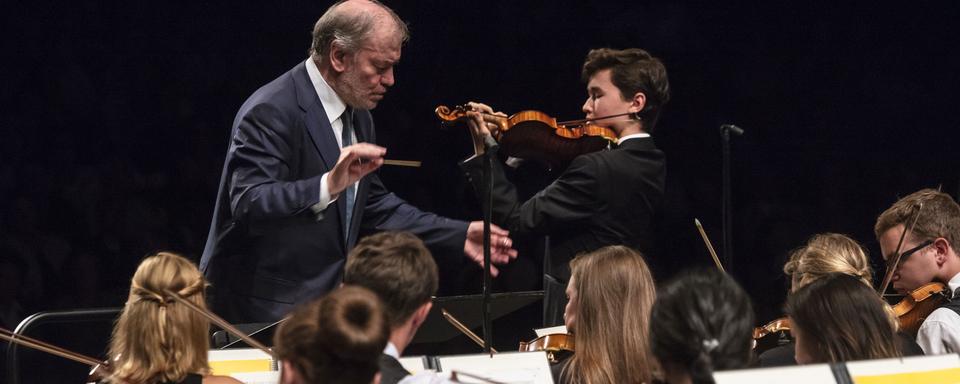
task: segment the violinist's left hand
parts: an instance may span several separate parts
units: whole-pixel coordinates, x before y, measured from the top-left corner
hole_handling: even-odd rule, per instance
[[[465,114],[468,116],[467,123],[470,128],[476,156],[482,155],[486,148],[484,144],[488,137],[493,138],[499,131],[500,126],[484,116],[497,115],[495,116],[507,117],[507,115],[501,112],[494,112],[491,107],[482,103],[474,102],[468,102],[466,105],[472,109]]]

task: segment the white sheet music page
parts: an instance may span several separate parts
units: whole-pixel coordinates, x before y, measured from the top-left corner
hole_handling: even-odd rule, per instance
[[[454,371],[484,378],[504,383],[515,384],[553,384],[550,368],[545,352],[509,352],[493,354],[492,358],[487,354],[447,356],[438,357],[440,371],[447,377]],[[457,378],[464,383],[484,383],[484,381],[461,374]]]

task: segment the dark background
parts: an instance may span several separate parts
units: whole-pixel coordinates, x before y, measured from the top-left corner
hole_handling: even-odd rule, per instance
[[[396,69],[397,84],[374,112],[380,142],[393,158],[425,161],[421,169],[385,167],[380,174],[393,191],[422,208],[456,218],[479,218],[476,200],[455,164],[472,151],[463,129],[441,129],[432,111],[438,105],[480,100],[508,113],[537,108],[561,119],[580,119],[585,92],[578,73],[587,50],[597,47],[641,47],[663,59],[671,78],[672,96],[654,136],[668,157],[668,198],[659,251],[650,262],[670,266],[711,263],[691,223],[698,216],[720,248],[720,124],[733,122],[747,131],[733,142],[735,261],[729,268],[752,296],[761,322],[779,315],[787,284],[780,271],[788,251],[816,232],[844,232],[867,245],[877,263],[878,247],[871,230],[876,216],[898,198],[923,187],[939,187],[955,196],[959,193],[956,98],[960,14],[954,1],[842,4],[807,2],[766,2],[730,4],[659,1],[491,1],[485,2],[387,1],[410,25],[412,36]],[[198,259],[206,237],[232,120],[240,104],[256,89],[305,59],[312,26],[330,2],[121,2],[34,3],[5,5],[0,100],[0,308],[2,325],[11,329],[20,318],[39,310],[122,305],[133,270],[146,253],[167,248]],[[537,288],[536,262],[529,256],[498,283],[501,290]],[[478,291],[475,271],[445,264],[444,294]]]

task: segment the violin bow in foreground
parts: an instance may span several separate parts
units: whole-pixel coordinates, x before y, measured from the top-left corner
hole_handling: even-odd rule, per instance
[[[5,340],[11,343],[21,345],[26,347],[44,352],[73,361],[93,367],[91,374],[99,369],[104,369],[107,375],[111,374],[109,367],[106,362],[75,352],[38,340],[25,336],[16,334],[4,328],[0,327],[0,339]],[[121,379],[113,378],[124,384],[129,384]]]
[[[474,333],[445,309],[441,309],[441,312],[444,318],[452,325],[462,333],[476,343],[482,348],[485,348],[484,340]],[[496,350],[491,347],[491,351],[494,353],[498,353]]]
[[[887,262],[887,267],[885,273],[884,278],[878,292],[881,296],[885,293],[892,279],[893,274],[899,264],[902,255],[901,250],[904,243],[905,237],[908,232],[912,232],[914,230],[923,209],[923,203],[922,200],[919,204],[918,210],[916,215],[913,219],[912,223],[909,229],[905,227],[899,239],[897,247],[892,257],[895,259],[892,264]]]
[[[718,268],[722,272],[726,273],[724,268],[720,260],[717,255],[713,246],[699,220],[695,217],[694,221],[699,233],[715,263]]]
[[[179,303],[203,316],[213,323],[242,340],[249,345],[262,351],[278,361],[279,359],[275,352],[268,347],[248,336],[231,324],[210,311],[204,309],[184,298],[175,292],[169,290],[165,290],[166,294]]]

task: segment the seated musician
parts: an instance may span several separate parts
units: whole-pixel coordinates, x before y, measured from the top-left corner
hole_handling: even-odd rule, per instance
[[[663,371],[666,384],[689,384],[714,383],[712,376],[713,371],[746,368],[750,362],[752,353],[753,312],[748,295],[731,277],[717,270],[712,269],[684,273],[661,288],[653,308],[650,329],[650,340],[652,351],[658,360]]]
[[[829,363],[897,357],[901,356],[900,344],[896,339],[897,319],[887,310],[888,306],[872,288],[862,282],[858,277],[842,273],[833,273],[820,278],[791,293],[785,307],[791,323],[791,331],[796,343],[796,359],[799,364]]]
[[[656,295],[653,279],[649,269],[640,253],[624,246],[608,246],[595,251],[580,255],[570,262],[571,276],[565,291],[569,299],[563,315],[568,332],[573,334],[576,351],[571,357],[552,367],[555,381],[562,384],[569,383],[611,384],[618,383],[651,383],[656,364],[651,353],[648,339],[650,314]]]
[[[288,320],[282,323],[274,337],[274,349],[282,362],[280,384],[303,384],[314,383],[337,384],[379,384],[378,359],[387,342],[389,331],[387,319],[375,294],[361,287],[345,287],[334,291],[321,298],[296,308]]]
[[[348,256],[343,278],[343,286],[359,286],[369,289],[379,297],[390,325],[390,338],[380,358],[381,384],[425,382],[431,382],[439,380],[433,373],[425,372],[413,376],[400,365],[398,359],[425,320],[432,306],[431,298],[438,289],[438,268],[428,249],[420,239],[408,232],[383,232],[362,239]]]
[[[651,136],[662,108],[669,98],[669,86],[666,71],[660,60],[641,49],[594,49],[587,55],[582,74],[587,84],[588,97],[582,107],[587,119],[598,119],[595,124],[606,126],[615,133],[618,139],[614,149],[596,152],[576,157],[558,179],[527,201],[518,201],[516,188],[505,178],[501,162],[493,159],[493,222],[514,233],[533,233],[550,235],[549,257],[545,264],[544,286],[545,294],[544,324],[559,325],[564,303],[563,289],[570,275],[568,263],[576,254],[595,250],[608,245],[625,245],[648,252],[652,246],[652,220],[662,201],[665,175],[664,155],[656,146]],[[495,157],[499,147],[491,136],[491,130],[496,131],[498,125],[484,121],[483,113],[494,113],[491,107],[477,103],[469,103],[474,110],[468,114],[477,155],[461,163],[477,191],[482,191],[482,155]],[[611,115],[622,115],[614,118],[599,119]]]
[[[206,318],[172,299],[166,294],[166,290],[173,291],[200,307],[206,308],[204,293],[206,282],[196,266],[190,261],[174,253],[161,252],[143,259],[132,279],[128,299],[114,329],[109,348],[110,362],[113,374],[104,381],[112,383],[189,383],[218,384],[241,383],[231,377],[209,375],[210,369],[208,363],[209,337],[209,323]]]
[[[904,231],[908,230],[899,251],[901,255],[892,278],[893,287],[900,293],[906,293],[932,282],[944,283],[948,288],[953,300],[930,313],[920,326],[916,340],[926,354],[960,353],[960,302],[958,293],[960,289],[960,221],[960,206],[950,195],[931,189],[924,189],[900,199],[878,217],[874,228],[884,259],[891,264]]]
[[[859,243],[846,235],[834,233],[823,233],[812,236],[805,245],[791,252],[790,258],[783,268],[784,272],[791,278],[791,292],[833,273],[843,273],[858,278],[861,283],[872,289],[873,275],[867,253]],[[759,357],[759,364],[765,367],[791,365],[796,364],[795,353],[795,346],[793,342],[763,352]],[[897,339],[904,355],[919,355],[924,354],[913,340],[905,335],[898,333]],[[888,305],[886,310],[890,310]]]

